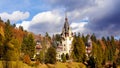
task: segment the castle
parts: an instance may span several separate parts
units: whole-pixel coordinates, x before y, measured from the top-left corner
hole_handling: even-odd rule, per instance
[[[67,53],[70,57],[70,55],[72,51],[72,47],[71,49],[73,38],[73,33],[69,24],[67,16],[66,15],[64,25],[62,31],[61,36],[60,34],[61,38],[61,41],[57,47],[57,54],[56,59],[61,61],[62,60],[61,57],[62,54],[66,55]],[[88,39],[85,45],[86,49],[85,48],[86,55],[87,57],[91,56],[92,46],[92,42],[90,38],[90,34],[88,38]]]
[[[57,47],[57,58],[56,56],[57,60],[60,60],[61,62],[61,55],[64,54],[66,55],[67,53],[70,57],[72,43],[73,37],[73,35],[70,25],[69,26],[67,15],[65,18],[65,22],[62,30],[61,37],[61,42]]]

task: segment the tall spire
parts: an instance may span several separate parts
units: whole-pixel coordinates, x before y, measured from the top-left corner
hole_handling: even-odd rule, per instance
[[[67,12],[65,12],[65,21],[68,21],[67,16]]]

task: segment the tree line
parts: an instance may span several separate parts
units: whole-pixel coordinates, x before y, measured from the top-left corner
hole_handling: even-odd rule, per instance
[[[97,39],[94,33],[90,37],[92,41],[92,54],[89,58],[84,54],[86,54],[85,49],[85,43],[86,43],[88,39],[88,35],[86,35],[78,33],[73,36],[74,38],[72,44],[72,51],[70,56],[66,55],[63,54],[61,57],[64,63],[66,60],[70,60],[71,59],[76,62],[80,62],[84,63],[87,62],[87,66],[96,67],[98,67],[99,68],[108,64],[108,66],[113,65],[111,66],[120,65],[120,40],[117,40],[113,37],[115,36],[107,37],[102,37],[101,39]],[[11,25],[9,20],[8,20],[5,22],[3,22],[0,18],[0,60],[5,61],[6,61],[6,65],[7,63],[7,61],[15,61],[20,60],[26,63],[30,64],[31,58],[34,56],[35,52],[35,48],[36,42],[34,40],[34,34],[26,31],[26,29],[25,31],[21,25],[19,28],[16,28],[16,25],[14,24]],[[37,61],[41,62],[42,63],[51,63],[53,64],[57,62],[56,59],[56,47],[57,43],[53,41],[60,41],[61,43],[60,35],[58,34],[55,35],[51,38],[47,32],[46,34],[41,41],[42,49],[40,52],[40,55],[36,56]],[[48,43],[49,42],[50,47],[48,48],[47,49]],[[7,65],[4,68],[8,68]]]

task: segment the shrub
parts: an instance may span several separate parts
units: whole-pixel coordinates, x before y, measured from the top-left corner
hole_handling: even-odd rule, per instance
[[[32,63],[31,62],[29,55],[25,55],[23,59],[23,63],[24,62],[28,64]]]

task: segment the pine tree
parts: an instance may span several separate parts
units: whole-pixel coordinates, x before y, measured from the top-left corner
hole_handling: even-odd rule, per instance
[[[94,42],[92,44],[92,57],[94,58],[94,62],[95,62],[97,68],[101,68],[102,64],[103,60],[102,62],[103,58],[103,54],[101,46],[97,44]]]
[[[66,62],[66,55],[63,53],[61,56],[62,62]]]
[[[50,49],[49,47],[45,56],[45,63],[49,63],[54,64],[56,63],[56,49],[52,47],[50,47]]]
[[[69,56],[67,52],[66,56],[66,60],[69,60]]]
[[[91,37],[92,41],[97,42],[97,40],[95,34],[93,33]]]
[[[50,41],[51,39],[51,38],[48,33],[49,32],[46,32],[45,37],[49,39]]]
[[[21,47],[21,51],[24,53],[29,55],[30,57],[31,59],[35,53],[35,44],[36,46],[33,35],[32,34],[28,34],[23,40],[22,46]]]
[[[71,55],[74,60],[75,61],[80,62],[84,62],[85,54],[85,45],[83,41],[80,37],[76,36],[75,38],[74,36],[73,45],[73,50]]]

